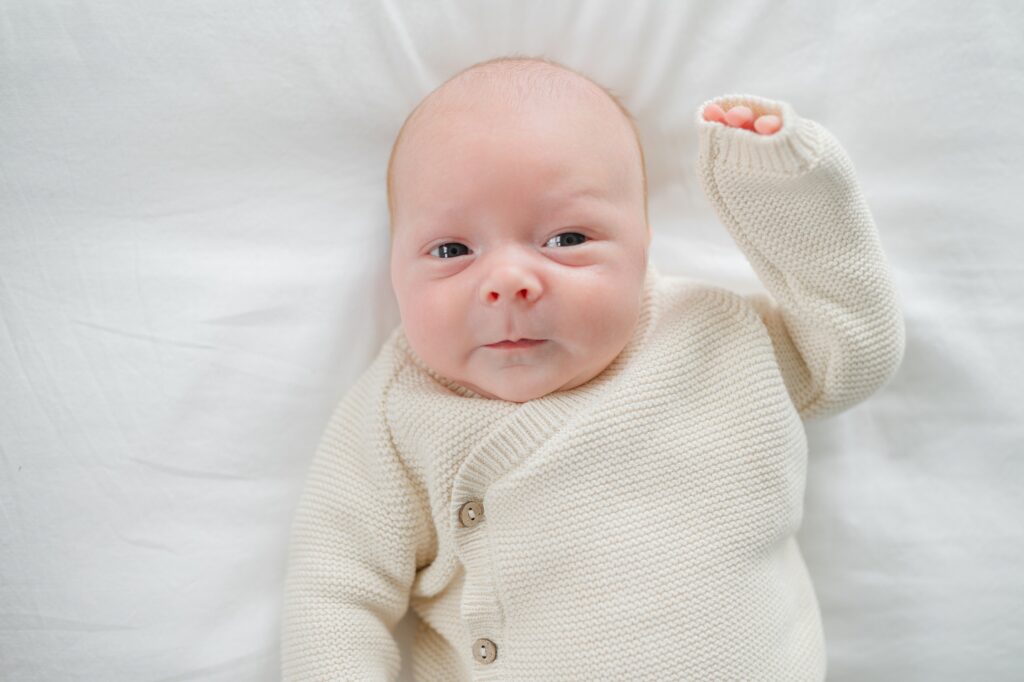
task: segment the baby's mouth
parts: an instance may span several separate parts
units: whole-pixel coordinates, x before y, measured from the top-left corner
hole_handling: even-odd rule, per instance
[[[487,344],[487,348],[504,349],[514,349],[531,348],[542,344],[547,340],[525,339],[520,339],[515,341],[507,340],[491,344]]]

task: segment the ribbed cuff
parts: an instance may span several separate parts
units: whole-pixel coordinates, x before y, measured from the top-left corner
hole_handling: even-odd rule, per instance
[[[801,118],[787,102],[743,94],[728,94],[705,101],[697,110],[696,117],[699,134],[699,157],[703,162],[714,158],[715,163],[758,172],[774,172],[786,174],[798,174],[813,166],[820,157],[823,139],[817,125],[812,120]],[[746,105],[753,111],[755,118],[766,113],[780,116],[783,125],[775,134],[762,135],[754,131],[731,127],[719,122],[704,121],[703,109],[710,103],[718,104],[725,112],[735,105]]]

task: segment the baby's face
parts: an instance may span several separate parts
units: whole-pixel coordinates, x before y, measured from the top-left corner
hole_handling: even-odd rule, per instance
[[[435,371],[484,396],[519,402],[582,385],[605,369],[630,340],[639,317],[650,235],[646,222],[640,156],[629,125],[611,101],[588,104],[534,103],[519,113],[483,98],[470,105],[427,118],[402,142],[394,162],[395,200],[391,277],[407,339],[420,358]],[[490,344],[526,338],[542,341],[529,347],[501,348]]]

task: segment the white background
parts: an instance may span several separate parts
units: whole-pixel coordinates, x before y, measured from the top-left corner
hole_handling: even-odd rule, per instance
[[[907,322],[907,349],[902,369],[881,392],[843,415],[808,425],[810,456],[804,525],[798,535],[822,604],[831,681],[1011,680],[1024,678],[1024,478],[1022,198],[1024,15],[1018,3],[886,2],[433,2],[5,0],[0,8],[0,675],[10,681],[225,681],[278,679],[280,614],[289,522],[316,444],[332,409],[399,320],[389,278],[384,177],[391,141],[410,109],[436,85],[470,63],[511,52],[549,56],[588,74],[618,92],[638,117],[649,163],[654,262],[660,270],[751,291],[761,287],[698,188],[693,113],[705,99],[736,91],[782,100],[834,132],[854,162],[889,259]],[[396,633],[407,644],[411,614]]]

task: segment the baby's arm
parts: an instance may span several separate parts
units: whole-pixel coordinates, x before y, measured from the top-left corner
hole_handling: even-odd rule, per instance
[[[383,413],[380,386],[387,366],[378,360],[358,380],[333,413],[314,456],[291,527],[281,638],[282,681],[287,682],[354,680],[397,680],[401,665],[401,653],[392,633],[408,609],[410,590],[417,571],[417,556],[425,557],[434,542],[425,506],[392,444]]]
[[[803,419],[833,415],[867,398],[893,375],[903,359],[906,331],[873,218],[857,183],[852,163],[838,141],[822,126],[798,115],[790,104],[748,95],[728,95],[703,103],[696,116],[700,137],[698,164],[701,184],[715,211],[772,296],[754,294],[743,298],[758,314],[768,331],[787,390]],[[751,111],[740,116],[749,124],[777,116],[782,125],[753,132],[752,125],[737,125],[719,117],[715,109],[729,113],[740,104]]]

